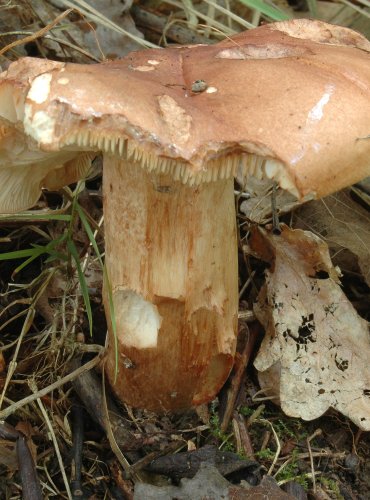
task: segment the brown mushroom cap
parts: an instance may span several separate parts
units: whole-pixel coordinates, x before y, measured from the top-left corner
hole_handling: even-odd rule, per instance
[[[92,153],[61,150],[51,152],[42,150],[42,146],[29,135],[25,131],[24,111],[26,98],[37,97],[32,92],[32,83],[38,78],[54,69],[63,68],[63,63],[29,58],[25,58],[11,65],[8,70],[0,75],[0,184],[2,188],[0,196],[0,212],[5,213],[11,213],[28,208],[36,203],[40,195],[41,188],[56,189],[76,181],[86,176],[91,164]]]
[[[232,176],[240,164],[251,173],[261,177],[275,178],[281,185],[301,198],[327,195],[370,174],[370,43],[362,36],[350,30],[321,22],[301,19],[266,25],[238,35],[212,46],[196,46],[135,52],[121,60],[89,66],[22,59],[12,64],[7,72],[0,75],[0,103],[9,98],[9,85],[16,89],[13,97],[15,114],[8,103],[0,116],[24,129],[32,146],[49,152],[99,150],[138,160],[142,166],[154,171],[169,172],[184,182],[197,183]],[[203,80],[200,90],[194,82]]]

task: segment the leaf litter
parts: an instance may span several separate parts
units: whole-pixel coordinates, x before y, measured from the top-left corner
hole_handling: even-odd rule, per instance
[[[114,420],[110,408],[100,414],[103,428],[110,426],[119,442],[115,424],[120,427],[124,440],[132,431],[135,444],[142,442],[141,452],[123,449],[133,472],[129,479],[124,475],[104,433],[95,423],[97,398],[91,398],[92,411],[85,402],[78,426],[72,413],[82,406],[68,384],[72,382],[76,393],[76,382],[82,382],[99,362],[106,326],[100,303],[101,273],[92,252],[85,252],[90,243],[78,221],[75,242],[85,272],[92,276],[86,283],[94,315],[94,339],[90,340],[82,333],[88,330],[76,267],[69,262],[58,261],[56,252],[53,261],[36,259],[17,273],[17,283],[12,282],[13,262],[0,261],[0,307],[2,342],[0,354],[4,359],[0,375],[0,385],[5,405],[0,414],[13,424],[24,424],[19,432],[28,436],[45,494],[66,499],[70,493],[55,456],[56,448],[61,451],[72,490],[99,498],[133,498],[133,480],[157,457],[186,449],[203,451],[208,443],[241,454],[230,467],[237,465],[243,456],[256,457],[282,485],[303,485],[307,490],[316,476],[322,475],[321,490],[326,497],[337,498],[340,492],[355,499],[350,484],[366,493],[370,488],[366,473],[370,467],[363,458],[369,455],[370,446],[360,433],[353,435],[348,422],[330,414],[327,419],[305,424],[304,431],[300,420],[286,417],[269,403],[260,404],[251,366],[247,370],[248,376],[229,387],[233,408],[226,413],[231,416],[232,432],[221,427],[225,390],[203,413],[207,416],[202,423],[194,412],[183,416],[161,417],[128,408],[120,408],[119,423]],[[266,20],[252,0],[247,7],[238,1],[212,2],[185,1],[181,2],[109,2],[109,10],[103,1],[72,1],[20,0],[16,2],[4,2],[0,5],[1,63],[4,70],[11,60],[27,55],[87,63],[125,54],[136,47],[177,43],[195,43],[210,43]],[[48,210],[32,211],[2,221],[1,236],[2,251],[21,251],[37,241],[46,244],[61,237],[65,228],[62,220],[54,222],[55,196],[46,194],[37,207],[51,206]],[[0,490],[4,497],[20,498],[21,488],[15,462],[14,444],[0,440]],[[241,330],[247,330],[253,318],[251,307],[253,292],[258,285],[258,264],[246,258],[240,271],[241,293],[248,292],[251,298],[240,303],[242,309]],[[369,34],[369,28],[352,6],[334,2],[329,6],[346,13],[343,23]],[[96,227],[100,227],[101,206],[99,184],[87,181],[85,191],[89,212],[93,207]],[[257,189],[255,211],[259,222],[265,223],[270,216],[270,203],[265,188]],[[326,429],[326,441],[315,439],[312,452],[302,437],[317,429],[318,425]],[[307,344],[297,343],[302,352],[314,336],[309,316],[305,326]],[[282,212],[290,212],[295,201],[281,197]],[[261,385],[266,386],[261,377],[274,370],[281,378],[281,366],[276,363],[260,375]],[[314,2],[322,19],[331,20],[324,14],[328,2]],[[248,238],[250,223],[240,222],[241,238]],[[145,481],[157,484],[162,478],[144,471]],[[301,11],[295,14],[285,1],[278,5],[290,15],[308,15]],[[335,283],[338,277],[329,261],[325,261],[327,272]],[[91,360],[71,372],[71,360],[86,360]],[[349,457],[358,457],[359,466],[348,469]],[[38,391],[30,392],[29,383],[32,379],[37,382]],[[234,499],[237,493],[230,484],[224,484]],[[32,311],[36,312],[32,323],[24,320]],[[89,397],[102,390],[94,384]],[[249,487],[252,497],[263,491]],[[290,337],[292,353],[298,339]],[[101,231],[97,235],[99,247],[103,248]],[[314,459],[316,471],[308,465],[308,459]],[[48,431],[51,427],[54,440],[52,445]],[[273,483],[273,489],[278,496],[281,492]],[[360,272],[365,272],[359,255]],[[81,419],[86,426],[81,436]],[[306,498],[302,486],[299,498]],[[180,486],[173,493],[184,493]],[[19,341],[19,331],[26,333]],[[74,10],[66,15],[67,6]],[[67,208],[66,223],[71,213]],[[236,485],[241,477],[232,479]],[[344,351],[343,360],[350,358]],[[71,462],[69,452],[75,454]],[[32,432],[26,432],[29,424]]]
[[[279,389],[278,395],[282,409],[287,415],[310,420],[318,418],[330,408],[334,408],[349,418],[363,430],[370,430],[370,339],[368,322],[360,317],[340,287],[338,271],[332,265],[326,243],[314,234],[300,230],[292,230],[283,225],[281,234],[277,236],[260,229],[254,232],[250,242],[252,249],[263,258],[267,258],[271,267],[266,272],[266,283],[261,290],[255,308],[256,316],[263,325],[266,333],[254,363],[259,373],[262,386],[266,384],[269,369],[280,373],[279,380],[273,382]]]

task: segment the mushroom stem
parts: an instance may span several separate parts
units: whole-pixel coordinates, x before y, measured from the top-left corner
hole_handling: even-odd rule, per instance
[[[155,411],[180,410],[201,404],[214,398],[226,379],[232,367],[236,341],[238,297],[237,292],[237,249],[235,211],[233,195],[233,179],[218,181],[194,187],[190,187],[172,179],[167,174],[157,175],[146,171],[133,162],[105,157],[104,182],[104,210],[106,223],[106,264],[112,289],[117,329],[118,359],[118,374],[115,378],[115,344],[110,324],[107,370],[113,389],[119,398],[131,405]],[[108,322],[107,291],[104,291]]]

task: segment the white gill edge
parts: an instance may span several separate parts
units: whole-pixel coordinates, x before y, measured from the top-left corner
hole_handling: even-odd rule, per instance
[[[136,142],[120,137],[109,137],[97,135],[87,131],[70,134],[64,141],[65,146],[76,145],[84,149],[89,148],[101,150],[102,152],[118,156],[138,163],[147,171],[158,174],[171,174],[175,179],[191,186],[195,186],[205,182],[207,183],[230,178],[236,176],[237,171],[244,175],[253,176],[259,180],[267,179],[274,180],[284,189],[297,196],[298,191],[293,181],[287,173],[283,164],[277,160],[253,154],[233,155],[225,156],[224,160],[220,166],[219,159],[209,161],[207,168],[194,174],[185,162],[180,163],[174,159],[159,157],[138,149]]]

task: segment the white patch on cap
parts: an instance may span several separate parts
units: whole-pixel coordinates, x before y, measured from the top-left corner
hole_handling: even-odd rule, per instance
[[[215,87],[211,86],[207,88],[205,92],[208,93],[208,94],[217,92],[219,90]]]
[[[58,84],[63,85],[67,85],[69,83],[69,79],[65,77],[61,78],[60,77],[57,81]]]
[[[122,289],[117,289],[113,294],[114,312],[120,340],[126,346],[140,349],[157,347],[158,333],[162,322],[162,318],[159,313],[157,307],[132,290]]]
[[[319,121],[323,118],[325,105],[328,104],[329,101],[335,89],[335,85],[326,85],[325,90],[325,92],[320,99],[310,111],[307,118],[307,123],[309,124],[311,122]]]
[[[143,66],[130,67],[135,71],[139,71],[144,72],[153,71],[155,68],[153,66],[149,66],[141,65]]]
[[[293,154],[290,160],[292,165],[296,165],[312,147],[318,153],[318,143],[313,147],[310,137],[314,135],[316,126],[324,117],[325,106],[327,106],[336,88],[334,84],[327,84],[325,87],[325,91],[313,107],[309,111],[304,125],[301,130],[301,138],[299,150]]]
[[[192,118],[173,98],[167,95],[158,96],[158,100],[161,114],[172,140],[176,144],[183,144],[187,142],[190,136],[190,130]]]
[[[155,60],[148,60],[147,63],[151,65],[159,65],[160,63],[159,61]]]
[[[24,123],[24,127],[25,133],[30,136],[39,143],[44,144],[51,144],[54,138],[55,120],[49,116],[46,112],[42,111],[38,111],[33,114],[33,107],[30,103],[26,103],[25,108]]]
[[[36,77],[33,81],[27,96],[27,98],[33,101],[38,104],[40,104],[46,101],[49,95],[52,76],[52,73],[46,73]]]
[[[309,50],[304,47],[294,47],[276,44],[270,45],[271,44],[256,45],[250,45],[243,47],[234,47],[220,51],[216,56],[216,58],[237,60],[273,59],[293,57],[303,56]]]

